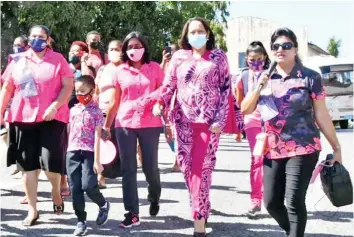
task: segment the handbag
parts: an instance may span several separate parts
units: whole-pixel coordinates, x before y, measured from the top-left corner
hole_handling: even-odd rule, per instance
[[[325,194],[329,199],[334,206],[339,207],[349,205],[353,203],[353,189],[351,180],[350,175],[346,168],[341,164],[336,162],[332,165],[323,166],[322,171],[321,169],[320,175],[322,186]],[[331,154],[327,156],[327,160],[331,159]]]

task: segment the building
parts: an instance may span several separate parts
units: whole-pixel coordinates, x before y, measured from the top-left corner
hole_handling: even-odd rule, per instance
[[[228,21],[228,28],[226,32],[226,41],[228,49],[228,56],[231,72],[236,72],[240,68],[246,67],[245,56],[245,50],[252,41],[257,40],[263,43],[269,55],[270,55],[270,38],[272,33],[277,29],[281,27],[285,27],[287,25],[284,25],[255,17],[236,17],[238,18],[233,18]],[[308,32],[307,27],[300,27],[298,28],[292,28],[298,38],[299,48],[299,54],[300,58],[325,54],[328,55],[327,52],[314,44],[308,42]]]

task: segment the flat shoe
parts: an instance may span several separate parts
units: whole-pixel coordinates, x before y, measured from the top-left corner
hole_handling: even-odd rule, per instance
[[[33,226],[37,221],[39,218],[39,214],[37,211],[37,214],[35,218],[33,219],[27,219],[27,218],[22,222],[23,226],[30,227],[28,226]]]

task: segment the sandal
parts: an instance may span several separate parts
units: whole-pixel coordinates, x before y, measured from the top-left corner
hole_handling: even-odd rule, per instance
[[[28,204],[28,201],[26,195],[20,202],[20,204]]]
[[[39,218],[39,214],[38,211],[36,217],[32,219],[28,219],[26,218],[22,223],[22,225],[27,227],[32,226],[35,224],[36,224],[36,223]]]
[[[101,184],[99,181],[98,185],[99,189],[105,189],[108,187],[104,184]]]
[[[62,204],[60,205],[55,205],[57,204],[53,203],[53,210],[55,214],[59,215],[63,214],[64,210],[64,200],[62,200]]]
[[[14,169],[16,170],[13,170],[11,174],[12,176],[15,175],[20,172],[18,169]]]
[[[65,188],[61,189],[61,195],[62,197],[69,196],[71,195],[70,190],[68,188]]]

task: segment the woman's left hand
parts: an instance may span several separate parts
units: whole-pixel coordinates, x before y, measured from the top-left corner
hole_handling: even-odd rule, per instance
[[[166,126],[165,129],[165,136],[168,143],[172,142],[174,138],[173,139],[173,134],[172,130],[170,126]]]
[[[49,106],[46,110],[42,118],[45,121],[52,121],[54,119],[57,112],[57,111],[53,106]]]
[[[333,163],[337,162],[341,164],[342,164],[342,156],[341,149],[337,149],[337,150],[333,152],[333,154],[334,158],[330,160],[330,163],[335,164]]]
[[[213,124],[210,128],[210,131],[217,134],[220,134],[222,131],[220,127]]]

